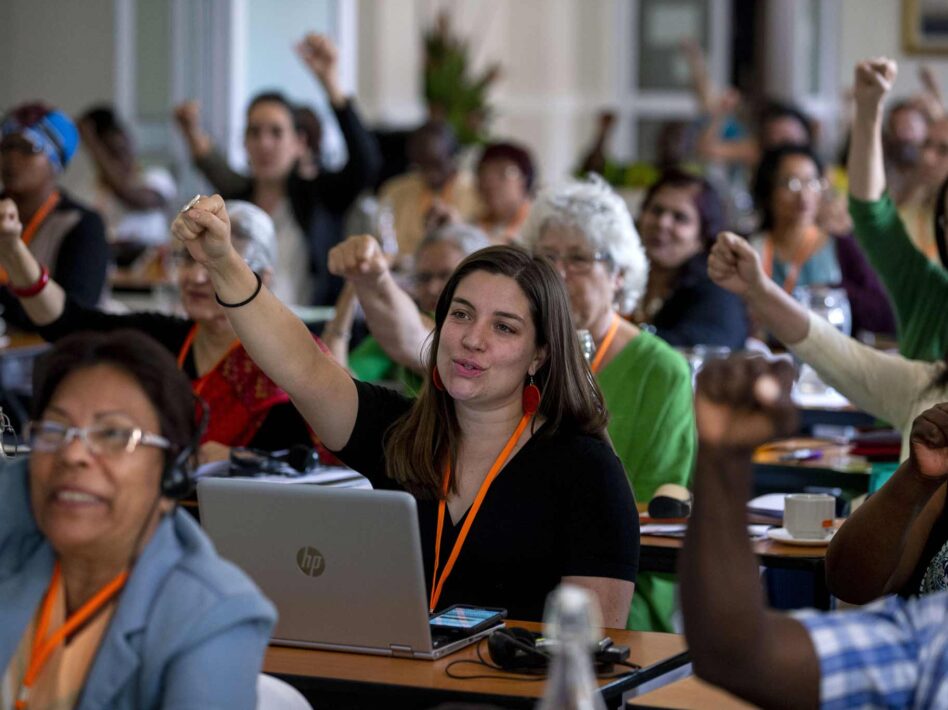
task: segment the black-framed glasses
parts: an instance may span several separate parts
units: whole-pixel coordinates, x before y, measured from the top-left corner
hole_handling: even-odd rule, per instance
[[[547,250],[539,250],[535,254],[548,260],[555,266],[559,264],[563,265],[564,270],[571,273],[578,274],[588,273],[592,269],[594,264],[598,262],[611,262],[611,257],[606,252],[598,251],[590,253],[574,252],[566,254],[561,254]]]
[[[170,448],[171,444],[167,439],[159,435],[144,431],[138,427],[104,423],[83,427],[71,427],[58,422],[48,420],[30,421],[25,427],[25,437],[33,452],[53,453],[57,451],[78,437],[94,455],[114,455],[133,452],[138,446],[148,446],[164,449]]]

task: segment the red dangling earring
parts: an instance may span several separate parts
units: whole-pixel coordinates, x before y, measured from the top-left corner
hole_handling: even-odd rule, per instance
[[[444,391],[444,386],[437,368],[437,366],[435,366],[432,371],[432,375],[431,379],[434,386],[438,391]]]
[[[530,375],[528,384],[524,387],[522,395],[522,407],[525,415],[534,415],[538,410],[541,398],[541,394],[540,390],[534,382],[534,376]]]

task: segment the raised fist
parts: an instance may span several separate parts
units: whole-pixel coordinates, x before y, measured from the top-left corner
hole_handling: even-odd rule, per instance
[[[884,57],[874,59],[861,61],[855,66],[854,87],[854,97],[858,107],[869,109],[877,108],[887,93],[891,90],[897,75],[897,63]]]
[[[935,479],[948,477],[948,403],[941,403],[925,411],[914,420],[910,437],[910,461],[917,473],[922,476]]]

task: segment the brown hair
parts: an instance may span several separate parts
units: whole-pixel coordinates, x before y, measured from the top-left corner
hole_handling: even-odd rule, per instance
[[[542,435],[551,435],[564,426],[604,439],[607,416],[601,392],[582,353],[570,313],[568,299],[562,280],[548,262],[516,246],[494,246],[476,252],[461,262],[444,287],[435,312],[435,326],[427,360],[428,377],[411,409],[389,428],[385,449],[386,473],[410,492],[420,498],[441,498],[442,463],[450,460],[452,473],[449,491],[458,491],[454,475],[461,436],[452,398],[432,385],[430,374],[436,365],[441,330],[458,285],[466,276],[479,271],[506,276],[516,281],[528,300],[536,334],[536,346],[548,348],[548,356],[534,377],[542,393],[538,414],[547,421]]]

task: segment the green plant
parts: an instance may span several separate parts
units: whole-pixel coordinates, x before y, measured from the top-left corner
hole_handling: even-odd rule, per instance
[[[431,117],[447,121],[455,131],[459,142],[464,146],[481,141],[492,111],[487,99],[489,88],[500,76],[499,64],[493,64],[478,75],[473,75],[469,66],[469,47],[467,42],[452,32],[448,13],[440,13],[434,25],[424,33],[425,62],[424,67],[424,95]]]

